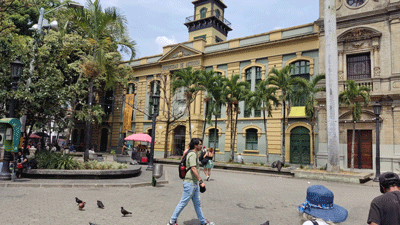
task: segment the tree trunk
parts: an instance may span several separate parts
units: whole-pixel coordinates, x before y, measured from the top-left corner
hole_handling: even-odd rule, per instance
[[[234,160],[234,156],[233,141],[232,143],[233,137],[233,106],[231,106],[230,113],[230,122],[229,120],[231,128],[230,136],[231,146],[230,144],[231,149],[231,153],[230,156],[232,164]]]
[[[285,146],[286,142],[285,144],[285,131],[286,115],[286,101],[283,101],[283,114],[282,131],[282,151],[281,151],[282,153],[283,163],[287,162],[285,160],[285,155],[286,151]]]
[[[238,110],[236,105],[235,107],[236,114],[235,118],[236,116],[234,123],[235,125],[233,131],[234,129],[233,136],[233,141],[232,143],[233,147],[232,154],[233,152],[232,157],[233,155],[232,160],[233,162],[234,160],[234,154],[235,144],[236,136],[237,126],[238,114]]]
[[[268,145],[267,130],[267,123],[265,114],[265,110],[263,110],[263,114],[264,128],[265,132],[266,148],[266,165],[269,165],[269,152]]]
[[[167,150],[168,146],[168,145],[169,129],[170,125],[169,121],[167,121],[166,128],[165,140],[164,149],[164,158],[167,158],[168,154],[167,156],[168,148]]]
[[[206,128],[207,119],[209,104],[210,103],[206,102],[205,116],[205,120],[203,125],[202,140],[204,141],[205,128]]]
[[[214,159],[215,157],[216,150],[217,148],[217,144],[216,146],[217,142],[216,144],[217,136],[217,131],[216,133],[217,129],[217,119],[218,115],[215,115],[215,123],[214,138]]]
[[[353,121],[353,125],[352,140],[351,155],[351,172],[355,171],[354,170],[354,152],[355,136],[355,121]]]
[[[89,158],[89,150],[91,143],[91,132],[92,134],[91,125],[92,127],[91,120],[91,110],[92,106],[93,90],[93,79],[91,76],[89,79],[90,84],[89,88],[88,105],[89,115],[89,119],[86,124],[86,137],[85,141],[84,158],[84,162],[87,162]]]
[[[190,140],[192,139],[191,127],[191,123],[190,110],[190,104],[189,102],[188,113],[189,126],[189,130]]]

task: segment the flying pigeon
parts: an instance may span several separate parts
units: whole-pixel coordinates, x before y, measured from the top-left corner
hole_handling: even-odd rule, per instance
[[[129,212],[122,207],[121,208],[121,214],[122,212],[123,216],[126,216],[127,214],[131,214],[133,213]]]
[[[78,204],[79,204],[83,202],[83,201],[79,199],[76,197],[75,197],[77,205]]]
[[[103,209],[104,207],[103,203],[101,201],[97,200],[97,203],[98,207]]]
[[[80,203],[78,204],[79,208],[79,210],[82,210],[84,208],[85,204],[85,202]]]

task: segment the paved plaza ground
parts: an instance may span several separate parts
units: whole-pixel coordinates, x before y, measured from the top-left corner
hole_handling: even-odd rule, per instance
[[[58,187],[0,187],[0,225],[20,224],[37,225],[87,225],[91,222],[101,225],[133,224],[138,225],[161,225],[166,224],[180,199],[182,192],[182,182],[177,175],[177,166],[164,165],[164,173],[169,183],[154,187],[150,186],[136,187],[109,187],[95,188],[95,186],[66,188]],[[212,171],[211,181],[205,181],[208,190],[201,195],[202,207],[205,217],[219,225],[237,225],[242,224],[259,225],[269,219],[271,225],[300,224],[296,207],[305,200],[307,186],[317,184],[323,184],[335,193],[335,203],[344,207],[349,211],[349,216],[344,225],[366,224],[370,201],[380,194],[377,184],[370,182],[366,184],[349,184],[292,178],[279,176],[219,170]],[[117,181],[111,180],[99,180],[95,181],[75,180],[66,181],[60,180],[48,180],[26,181],[33,182],[62,183],[62,182],[87,184],[94,183],[132,183],[133,179],[139,179],[142,183],[146,177],[150,178],[150,172],[144,171],[140,177]],[[178,218],[179,225],[195,225],[199,224],[191,201]],[[87,202],[83,211],[79,211],[75,200],[75,196]],[[120,206],[133,213],[131,217],[122,217]],[[101,200],[105,206],[104,210],[97,208],[96,200]],[[205,177],[203,172],[201,177]]]

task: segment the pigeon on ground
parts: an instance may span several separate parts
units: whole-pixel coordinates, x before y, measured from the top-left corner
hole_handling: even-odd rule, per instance
[[[97,200],[97,203],[98,207],[103,209],[104,207],[103,203],[101,201]]]
[[[80,203],[78,204],[79,208],[79,210],[82,210],[84,208],[85,204],[85,202]]]
[[[93,223],[89,222],[89,225],[99,225],[94,223]]]
[[[76,197],[75,197],[77,205],[78,204],[79,204],[83,202],[83,201],[79,199]]]
[[[122,212],[123,216],[126,216],[127,214],[131,214],[133,213],[129,212],[122,207],[121,208],[121,214]]]
[[[269,221],[264,222],[266,223],[264,223],[260,225],[269,225]]]

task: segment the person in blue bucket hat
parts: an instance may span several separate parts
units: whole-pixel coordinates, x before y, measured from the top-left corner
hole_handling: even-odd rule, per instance
[[[345,221],[348,215],[348,211],[344,208],[338,205],[333,204],[334,196],[333,192],[327,188],[321,185],[313,185],[309,187],[308,186],[306,200],[302,205],[298,206],[298,209],[302,218],[302,225],[328,225],[337,224]]]

